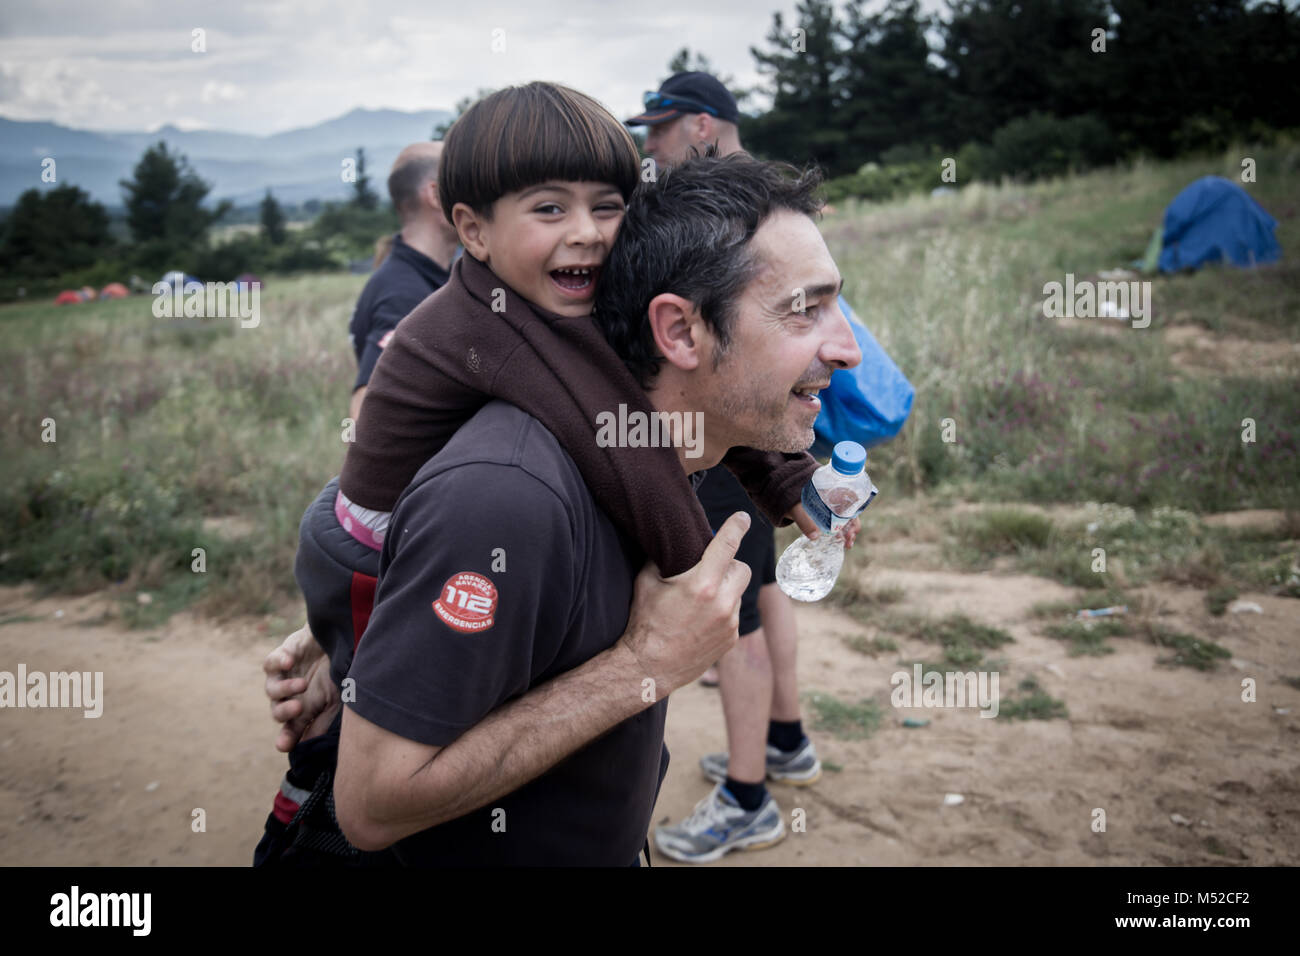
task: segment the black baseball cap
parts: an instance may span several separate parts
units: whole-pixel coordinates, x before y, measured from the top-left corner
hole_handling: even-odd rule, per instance
[[[656,125],[670,121],[683,114],[706,113],[733,123],[738,123],[739,114],[736,100],[720,81],[708,73],[695,71],[678,73],[663,82],[658,91],[644,93],[645,112],[624,121],[627,126]]]

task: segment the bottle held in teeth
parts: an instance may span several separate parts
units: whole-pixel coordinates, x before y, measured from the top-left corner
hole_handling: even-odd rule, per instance
[[[776,569],[777,581],[783,592],[795,600],[810,602],[822,599],[830,592],[842,568],[845,550],[842,529],[868,505],[878,492],[865,471],[866,449],[858,443],[845,441],[835,445],[830,463],[818,469],[804,487],[802,501],[805,510],[822,532],[816,541],[801,536],[783,552]]]

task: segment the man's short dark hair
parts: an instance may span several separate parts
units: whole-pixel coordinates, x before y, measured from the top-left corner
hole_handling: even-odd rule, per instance
[[[453,207],[462,201],[482,217],[489,218],[492,204],[504,195],[552,181],[611,183],[627,201],[640,177],[640,157],[633,139],[625,128],[594,99],[562,85],[540,81],[498,91],[473,105],[453,123],[446,135],[439,177],[439,195],[447,221],[452,222]]]
[[[694,303],[718,340],[720,353],[728,348],[738,297],[759,272],[762,262],[748,244],[764,220],[779,209],[815,216],[823,204],[817,193],[822,176],[816,167],[801,171],[786,163],[759,161],[743,151],[719,158],[709,152],[659,174],[656,182],[642,184],[630,201],[612,249],[601,271],[595,305],[595,318],[609,342],[644,388],[654,379],[663,360],[656,347],[648,319],[648,305],[657,294],[674,293]]]
[[[395,209],[403,219],[417,208],[419,191],[426,183],[437,180],[440,160],[435,156],[417,154],[392,170],[387,181],[388,191]]]

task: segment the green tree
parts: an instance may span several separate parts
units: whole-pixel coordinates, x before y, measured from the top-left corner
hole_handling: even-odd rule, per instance
[[[1093,52],[1092,31],[1110,25],[1109,10],[1105,0],[951,0],[942,53],[950,83],[949,118],[954,142],[988,141],[994,130],[1037,111],[1064,119],[1099,110],[1113,85],[1113,71],[1124,60],[1142,64],[1139,86],[1160,85],[1168,80],[1149,62],[1147,49],[1107,40],[1107,52]]]
[[[90,266],[112,248],[108,215],[103,205],[94,201],[80,188],[65,184],[49,190],[30,189],[21,194],[6,221],[0,241],[0,265],[4,272],[31,278],[56,276],[63,272]]]
[[[816,161],[834,175],[855,171],[859,164],[846,148],[849,133],[842,120],[840,109],[844,101],[843,77],[845,70],[842,53],[837,41],[843,29],[829,0],[803,0],[796,7],[798,26],[787,29],[782,15],[776,12],[766,41],[770,48],[765,51],[750,47],[760,72],[772,77],[772,109],[754,120],[742,116],[741,136],[748,148],[759,154],[794,162]]]
[[[1188,150],[1225,148],[1234,136],[1251,135],[1254,121],[1285,129],[1300,124],[1300,97],[1295,96],[1296,76],[1300,74],[1300,7],[1278,3],[1248,3],[1244,0],[1184,0],[1180,3],[1127,0],[1113,0],[1117,50],[1129,52],[1112,63],[1114,97],[1109,107],[1108,125],[1123,132],[1128,146],[1167,157]]]
[[[841,32],[844,40],[844,98],[840,106],[840,123],[848,132],[850,153],[857,163],[873,160],[892,147],[911,146],[927,153],[950,141],[945,105],[947,97],[946,80],[940,68],[932,62],[926,32],[935,28],[933,19],[921,15],[918,0],[893,0],[878,14],[864,14],[861,0],[855,0],[846,7],[846,21]]]
[[[265,196],[260,205],[260,218],[262,234],[271,245],[279,245],[283,243],[286,237],[285,219],[282,209],[268,188]]]
[[[160,142],[146,150],[134,169],[132,179],[119,181],[123,190],[129,228],[134,239],[140,243],[158,240],[174,247],[188,248],[199,244],[205,237],[208,229],[231,208],[230,200],[224,200],[213,209],[205,209],[201,204],[211,189],[189,165],[185,156],[169,152],[165,142]]]
[[[361,209],[369,211],[375,209],[379,199],[370,185],[370,178],[366,173],[366,167],[364,149],[359,146],[356,152],[355,179],[353,183],[354,193],[352,203]]]

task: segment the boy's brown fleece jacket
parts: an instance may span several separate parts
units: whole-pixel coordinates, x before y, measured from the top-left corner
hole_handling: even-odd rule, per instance
[[[353,442],[349,446],[340,479],[341,492],[363,508],[389,512],[417,472],[481,406],[494,397],[507,401],[540,420],[572,457],[596,503],[623,533],[635,540],[667,578],[697,565],[713,534],[673,447],[600,447],[596,441],[598,412],[618,413],[620,403],[649,416],[655,412],[646,395],[590,316],[563,317],[542,309],[514,293],[483,263],[464,253],[454,265],[449,280],[398,325],[370,380]],[[764,514],[779,526],[800,498],[803,486],[819,464],[807,453],[788,454],[733,447],[723,459]]]

